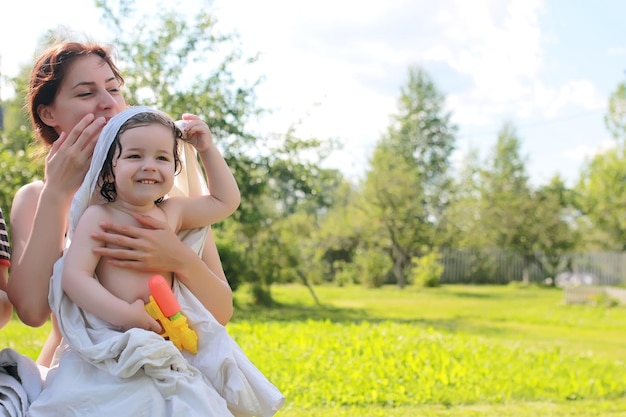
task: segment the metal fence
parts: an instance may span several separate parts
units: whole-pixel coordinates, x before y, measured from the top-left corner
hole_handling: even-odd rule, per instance
[[[514,281],[522,281],[525,271],[530,282],[543,282],[547,279],[555,280],[560,285],[576,284],[599,285],[615,285],[626,284],[626,253],[618,252],[611,252],[576,254],[570,254],[562,256],[557,260],[556,276],[549,276],[548,268],[542,268],[541,264],[548,265],[547,258],[541,254],[536,254],[533,262],[525,262],[523,256],[515,253],[499,251],[449,250],[442,252],[441,262],[444,266],[444,272],[440,282],[445,283],[488,283],[503,284]]]

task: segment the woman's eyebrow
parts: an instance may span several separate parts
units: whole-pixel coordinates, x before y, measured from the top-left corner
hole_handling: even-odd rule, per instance
[[[77,83],[71,88],[73,89],[77,88],[81,86],[92,86],[96,84],[96,82],[92,81],[81,81]],[[109,83],[113,81],[116,81],[116,78],[114,76],[107,79],[105,80],[105,84]]]

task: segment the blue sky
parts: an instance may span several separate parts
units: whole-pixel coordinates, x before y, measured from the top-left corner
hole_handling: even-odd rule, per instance
[[[266,80],[257,90],[260,105],[273,110],[273,114],[258,122],[255,129],[265,133],[283,133],[291,123],[299,121],[298,134],[336,137],[344,144],[344,151],[332,156],[328,164],[341,168],[348,176],[362,176],[376,140],[385,132],[411,65],[419,65],[426,69],[442,93],[459,129],[455,161],[461,160],[469,148],[476,148],[484,158],[495,144],[497,133],[506,120],[516,125],[529,172],[534,183],[545,183],[557,172],[573,185],[585,158],[612,145],[612,140],[603,123],[608,97],[626,77],[626,2],[619,0],[441,0],[393,0],[381,1],[331,0],[301,1],[275,0],[215,0],[214,10],[222,30],[239,32],[245,50],[262,53],[250,76],[263,75]],[[91,2],[58,0],[54,3],[24,0],[13,4],[14,11],[0,15],[0,68],[4,75],[15,75],[19,64],[29,61],[39,36],[47,29],[61,24],[107,42],[107,31],[98,23],[98,12]],[[202,1],[178,2],[181,12],[193,14]],[[153,1],[139,0],[141,6],[155,8]],[[33,16],[31,25],[14,16]]]

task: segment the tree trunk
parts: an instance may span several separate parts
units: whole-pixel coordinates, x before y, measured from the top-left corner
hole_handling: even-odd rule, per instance
[[[404,272],[404,256],[402,252],[395,243],[392,248],[394,266],[393,267],[393,273],[396,279],[397,284],[399,288],[404,289],[406,285],[406,278]]]

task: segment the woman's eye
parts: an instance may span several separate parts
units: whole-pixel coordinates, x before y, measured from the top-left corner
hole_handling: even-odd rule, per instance
[[[83,92],[78,94],[78,97],[86,97],[93,94],[91,93],[93,92],[88,91],[87,92]]]

